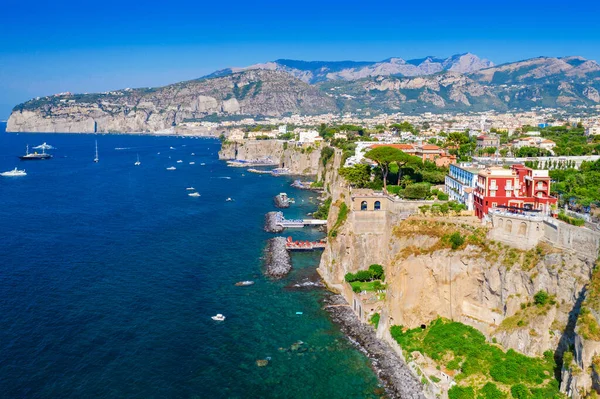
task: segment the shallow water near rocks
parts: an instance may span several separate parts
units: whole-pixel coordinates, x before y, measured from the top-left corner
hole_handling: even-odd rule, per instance
[[[3,125],[0,135],[0,171],[24,167],[29,175],[22,178],[0,178],[0,389],[3,397],[20,398],[251,398],[374,398],[378,383],[366,357],[352,347],[322,308],[323,288],[314,287],[294,289],[292,285],[313,279],[319,254],[292,254],[294,270],[279,282],[263,277],[261,259],[266,240],[275,235],[263,232],[264,214],[273,209],[273,196],[285,190],[297,203],[283,213],[293,218],[315,210],[308,198],[315,195],[288,187],[292,179],[253,174],[237,168],[229,168],[217,158],[218,140],[118,135],[3,134]],[[46,142],[56,147],[52,161],[21,162],[15,157],[24,153],[26,144],[37,145]],[[316,230],[296,230],[282,233],[302,240],[322,237]],[[94,140],[98,140],[100,162],[94,165]],[[255,280],[254,286],[235,287],[235,281]],[[201,197],[189,197],[186,187],[195,186]],[[227,316],[223,323],[210,320],[217,312]],[[270,357],[267,366],[258,367],[256,361]],[[301,351],[291,349],[298,340],[303,342]],[[133,166],[139,153],[141,166]]]

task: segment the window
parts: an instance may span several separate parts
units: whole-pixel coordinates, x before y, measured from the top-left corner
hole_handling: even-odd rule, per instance
[[[496,195],[496,191],[494,190],[490,190],[490,197],[495,197]]]
[[[361,211],[363,211],[367,210],[367,201],[362,201],[361,204]]]
[[[496,208],[497,207],[497,203],[495,202],[492,203],[492,208]]]
[[[381,209],[381,205],[380,201],[375,201],[374,206],[374,210],[379,210]]]

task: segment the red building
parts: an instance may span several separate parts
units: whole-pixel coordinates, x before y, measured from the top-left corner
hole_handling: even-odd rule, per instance
[[[447,167],[451,164],[456,163],[456,156],[448,154],[446,151],[435,145],[427,144],[375,144],[370,148],[384,147],[384,146],[396,148],[410,155],[416,156],[420,158],[425,162],[426,161],[434,162],[439,167]]]
[[[490,209],[497,208],[515,212],[528,211],[539,211],[545,214],[550,214],[551,205],[556,204],[557,199],[550,196],[550,178],[547,170],[536,170],[520,165],[513,165],[511,169],[497,168],[487,168],[479,172],[474,195],[474,205],[475,213],[480,219],[484,217]]]

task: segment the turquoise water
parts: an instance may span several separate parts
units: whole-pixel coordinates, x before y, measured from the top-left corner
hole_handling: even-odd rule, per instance
[[[0,171],[25,166],[28,177],[0,179],[0,396],[11,398],[373,398],[378,383],[365,357],[350,345],[320,307],[324,290],[290,289],[290,285],[313,277],[319,254],[293,254],[294,271],[284,281],[270,281],[261,274],[261,255],[266,240],[273,236],[262,231],[264,213],[273,210],[272,197],[282,190],[297,198],[297,206],[284,212],[292,218],[314,210],[313,194],[289,188],[290,179],[251,174],[242,169],[228,168],[217,157],[219,144],[217,140],[117,135],[4,134],[0,135]],[[37,145],[45,141],[57,147],[50,161],[21,162],[15,157],[25,151],[25,144]],[[294,238],[309,239],[321,237],[317,230],[293,231]],[[257,281],[252,287],[234,287],[234,282],[249,279]],[[202,196],[196,199],[186,195],[186,187],[194,186]],[[100,163],[93,164],[94,139],[98,140]],[[225,322],[214,322],[210,317],[218,312],[227,315]],[[256,359],[272,358],[266,367],[257,367]],[[299,350],[289,349],[296,341],[304,341]],[[138,153],[142,166],[133,166]],[[164,170],[173,164],[175,171]]]

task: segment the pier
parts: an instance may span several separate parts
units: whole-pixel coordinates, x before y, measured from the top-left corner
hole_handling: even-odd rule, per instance
[[[284,217],[282,212],[277,212],[275,216],[275,223],[279,226],[286,228],[302,228],[306,226],[322,226],[327,224],[327,220],[313,219],[295,219],[289,220]]]
[[[288,237],[286,241],[286,249],[289,251],[308,251],[321,250],[325,249],[326,241],[322,240],[313,242],[307,241],[293,241],[292,237]]]

